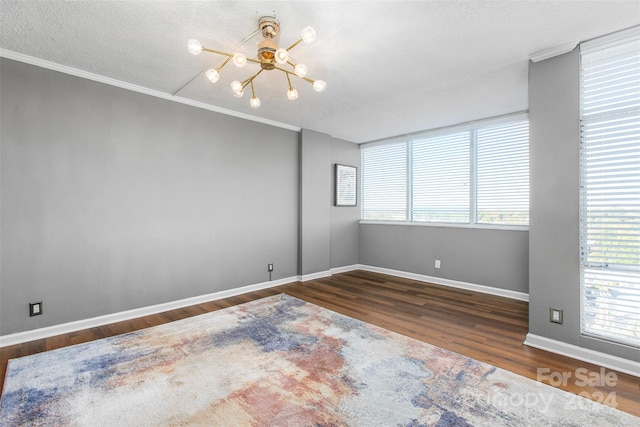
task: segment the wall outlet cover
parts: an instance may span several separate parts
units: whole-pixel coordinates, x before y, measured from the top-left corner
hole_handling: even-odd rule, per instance
[[[555,323],[562,324],[563,322],[563,310],[561,309],[554,308],[550,308],[550,322]]]
[[[35,302],[33,303],[29,303],[29,314],[32,318],[32,316],[40,315],[43,313],[42,306],[42,302]]]

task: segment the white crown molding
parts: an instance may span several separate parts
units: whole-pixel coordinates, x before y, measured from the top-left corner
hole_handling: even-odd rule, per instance
[[[524,342],[525,345],[583,361],[625,373],[633,376],[640,377],[640,362],[637,362],[600,352],[533,334],[528,333]]]
[[[299,276],[285,278],[241,287],[183,299],[179,300],[120,312],[51,326],[7,335],[0,336],[0,348],[77,331],[154,314],[235,296],[246,293],[278,286],[299,281]]]
[[[589,53],[606,47],[610,47],[622,43],[631,42],[639,37],[640,37],[640,25],[623,30],[589,40],[581,43],[581,53]]]
[[[573,50],[578,45],[579,41],[574,41],[558,46],[557,46],[537,52],[530,55],[529,58],[533,63],[541,61],[560,55],[567,53]]]
[[[301,131],[300,127],[259,117],[193,100],[137,85],[114,79],[64,65],[19,53],[5,49],[0,48],[0,56],[9,59],[28,64],[105,84],[162,99],[218,113],[297,132]]]

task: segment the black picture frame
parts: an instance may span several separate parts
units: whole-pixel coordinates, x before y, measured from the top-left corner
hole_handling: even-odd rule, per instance
[[[351,207],[357,206],[357,167],[335,163],[334,168],[334,206]]]

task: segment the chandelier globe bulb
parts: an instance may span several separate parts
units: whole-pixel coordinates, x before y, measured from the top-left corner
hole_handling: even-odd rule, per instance
[[[302,77],[301,78],[306,76],[308,71],[308,67],[304,64],[297,64],[294,68],[295,73],[298,77]]]
[[[279,48],[276,52],[275,55],[276,61],[280,64],[286,64],[289,59],[289,54],[287,50],[283,48]]]
[[[313,27],[308,26],[304,28],[301,32],[301,38],[303,42],[308,44],[313,42],[314,41],[316,37],[316,33]]]
[[[233,81],[230,85],[233,92],[239,92],[243,90],[243,87],[241,82],[236,80],[237,81]]]
[[[247,62],[247,56],[241,53],[237,53],[233,55],[233,62],[237,67],[241,68],[245,66]]]
[[[287,92],[287,96],[289,100],[294,101],[298,99],[298,92],[296,89],[292,88]]]
[[[188,42],[187,46],[189,53],[190,53],[194,55],[199,55],[202,51],[203,47],[201,43],[196,39],[189,39]]]
[[[205,74],[208,79],[213,83],[215,83],[219,80],[220,76],[219,71],[213,68],[208,70],[207,70]]]
[[[313,89],[317,92],[322,92],[326,90],[327,85],[325,81],[321,80],[316,80],[312,85]]]

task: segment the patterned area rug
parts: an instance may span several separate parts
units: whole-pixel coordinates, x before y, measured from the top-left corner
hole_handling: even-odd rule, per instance
[[[464,426],[473,425],[498,426],[556,425],[563,426],[640,425],[640,419],[611,408],[443,349],[391,332],[283,294],[191,318],[114,337],[11,360],[9,364],[0,407],[0,425],[5,426],[188,426]]]

